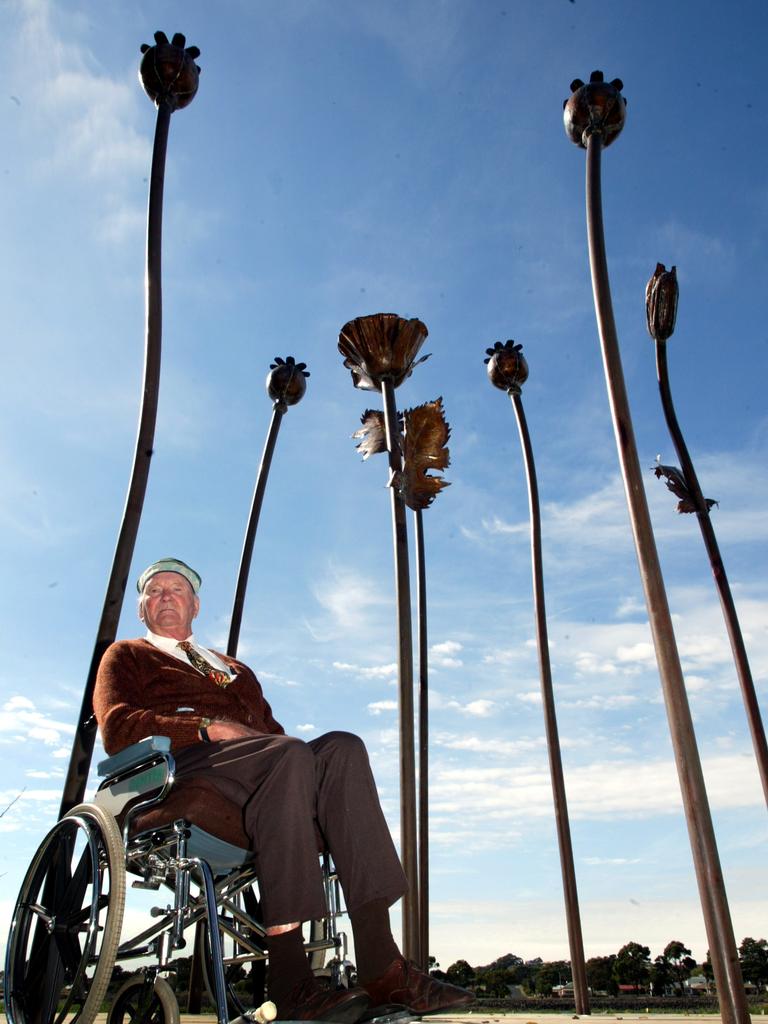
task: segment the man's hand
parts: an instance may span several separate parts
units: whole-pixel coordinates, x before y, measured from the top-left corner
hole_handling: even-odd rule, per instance
[[[245,739],[257,736],[259,733],[239,723],[224,721],[215,721],[206,727],[206,729],[209,739],[213,741],[226,740],[234,740]]]

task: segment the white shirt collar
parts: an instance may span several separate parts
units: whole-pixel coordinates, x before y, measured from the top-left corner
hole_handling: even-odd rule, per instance
[[[179,641],[174,638],[158,635],[147,629],[145,639],[157,648],[179,660],[189,664],[189,660],[185,652],[178,647]],[[222,661],[217,655],[200,644],[195,639],[194,634],[190,634],[185,641],[190,642],[214,667],[229,674],[232,679],[237,673]]]
[[[179,641],[174,638],[158,635],[147,629],[145,639],[154,646],[167,653],[171,654],[181,660],[187,660],[184,652],[178,649],[178,645]],[[191,634],[185,639],[190,642],[195,643],[194,636],[195,635]]]

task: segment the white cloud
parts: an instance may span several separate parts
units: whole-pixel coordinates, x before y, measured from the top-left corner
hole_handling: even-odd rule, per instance
[[[620,866],[637,864],[642,862],[641,858],[609,858],[594,856],[582,857],[583,863],[592,866]]]
[[[32,701],[20,695],[13,695],[0,710],[0,735],[6,744],[17,744],[31,741],[38,741],[48,746],[53,746],[62,743],[62,734],[74,736],[75,726],[68,722],[60,722],[50,717],[44,712],[37,709]]]
[[[376,678],[391,679],[397,676],[398,667],[396,663],[376,666],[361,666],[356,664],[336,661],[332,663],[334,669],[345,672],[350,673],[363,678]]]
[[[20,793],[16,793],[11,790],[0,791],[0,808],[10,804],[18,795],[19,799],[14,806],[15,811],[26,801],[39,802],[54,802],[59,803],[61,799],[61,789],[26,789]]]
[[[640,642],[629,646],[625,646],[619,645],[616,650],[616,657],[618,661],[625,663],[631,663],[640,664],[647,668],[656,665],[655,652],[652,642]]]
[[[468,736],[456,736],[445,733],[438,733],[434,739],[435,745],[449,749],[508,757],[539,749],[545,746],[545,737],[528,738],[528,737],[512,740],[490,737]]]
[[[530,691],[528,692],[519,693],[515,695],[518,700],[524,703],[538,705],[542,704],[542,696],[540,691]]]
[[[370,624],[372,616],[381,609],[391,607],[393,598],[391,592],[386,591],[378,582],[367,579],[354,570],[331,567],[323,580],[314,586],[314,596],[323,609],[327,612],[334,626],[344,631],[361,631]]]
[[[622,599],[619,603],[616,613],[617,617],[626,617],[638,615],[647,615],[646,605],[635,597],[631,596]]]
[[[151,148],[149,135],[138,131],[136,127],[141,98],[135,84],[135,74],[128,61],[117,75],[106,73],[93,53],[77,42],[65,39],[53,22],[53,4],[28,1],[20,5],[21,17],[10,62],[12,73],[25,82],[24,103],[34,107],[39,131],[47,142],[31,172],[44,177],[74,176],[91,180],[98,187],[92,194],[99,197],[100,211],[97,219],[99,236],[122,244],[128,235],[141,235],[145,218],[141,203],[132,208],[126,204],[126,190],[138,177],[146,174]]]
[[[483,664],[492,664],[509,665],[529,660],[529,654],[525,651],[521,651],[520,648],[515,647],[511,648],[498,648],[491,651],[483,657]]]
[[[545,558],[556,550],[559,563],[572,562],[574,551],[582,558],[586,549],[592,564],[612,559],[618,551],[631,556],[632,545],[627,506],[620,474],[614,473],[604,485],[574,500],[542,503],[542,532],[545,548]],[[721,505],[717,510],[715,525],[721,543],[752,543],[768,539],[768,521],[760,511],[768,499],[768,481],[764,473],[764,453],[712,453],[697,460],[700,479],[708,479],[705,490],[715,496],[750,493],[750,503],[736,502]],[[669,514],[669,493],[648,472],[646,491],[653,515],[655,536],[659,539],[684,539],[694,545],[698,542],[694,531],[688,528],[689,518]],[[529,528],[528,520],[511,523],[495,515],[482,519],[482,529],[486,537],[527,533]],[[626,596],[620,601],[618,614],[623,617],[641,612],[642,606],[636,597]],[[466,533],[469,539],[478,539],[469,529]]]
[[[530,818],[550,817],[553,812],[550,777],[546,765],[534,766],[520,762],[519,757],[545,745],[543,740],[497,741],[476,737],[436,737],[436,746],[482,753],[488,759],[501,757],[509,763],[486,766],[434,764],[430,773],[431,806],[436,816],[458,814],[463,822],[480,824],[487,819],[505,820],[514,823]],[[566,772],[566,785],[569,813],[572,820],[604,820],[643,819],[682,812],[679,783],[673,761],[658,760],[637,763],[633,761],[601,761],[569,768]],[[761,806],[763,799],[754,760],[750,755],[728,754],[711,757],[703,762],[710,803],[715,810]]]
[[[459,658],[455,657],[463,648],[462,644],[456,641],[444,641],[444,642],[432,645],[429,650],[429,659],[432,666],[443,668],[458,668],[463,667],[463,661]]]
[[[435,690],[429,690],[429,710],[449,710],[458,712],[462,714],[479,717],[489,717],[498,706],[494,701],[484,698],[480,698],[464,703],[452,697],[446,697]]]
[[[528,521],[513,524],[505,522],[498,516],[494,516],[489,519],[483,519],[481,523],[483,530],[492,535],[497,534],[526,534],[531,530]]]
[[[457,704],[458,710],[469,715],[481,717],[488,717],[496,706],[495,702],[487,699],[479,699],[463,705]]]
[[[394,711],[398,709],[398,702],[395,700],[383,700],[370,703],[367,706],[369,713],[373,715],[378,715],[383,712]]]
[[[596,657],[592,652],[586,651],[581,651],[576,654],[575,659],[575,666],[579,673],[586,675],[605,674],[611,675],[616,673],[617,670],[614,662]]]
[[[562,707],[569,707],[608,711],[615,710],[621,710],[638,703],[639,699],[636,695],[628,694],[606,694],[602,695],[593,695],[589,697],[570,701],[561,701]]]

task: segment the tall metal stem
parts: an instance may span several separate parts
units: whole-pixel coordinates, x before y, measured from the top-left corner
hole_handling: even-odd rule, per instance
[[[391,495],[396,591],[398,640],[399,720],[401,856],[409,888],[403,900],[403,952],[406,958],[421,962],[419,947],[419,914],[418,877],[416,847],[416,815],[413,681],[413,651],[407,529],[405,503],[393,485]],[[382,385],[386,438],[391,473],[399,472],[403,468],[394,387],[391,380],[383,380]]]
[[[429,776],[428,731],[428,638],[425,551],[422,510],[416,509],[414,513],[414,532],[416,548],[418,643],[419,663],[418,705],[419,709],[418,722],[418,853],[420,949],[421,956],[420,965],[424,971],[428,969],[429,949],[429,807],[428,786]]]
[[[687,486],[696,508],[696,514],[718,592],[743,698],[765,800],[768,805],[768,746],[748,658],[734,602],[707,505],[702,493],[698,479],[675,413],[669,381],[666,341],[656,341],[657,374],[663,410]]]
[[[237,583],[235,593],[226,654],[231,657],[236,657],[242,620],[243,609],[255,538],[268,476],[282,418],[287,409],[286,403],[277,400],[273,406],[272,416],[258,472],[248,521],[244,537]]]
[[[544,593],[540,506],[534,458],[522,402],[521,395],[509,392],[515,412],[525,462],[530,512],[533,589],[541,687],[549,761],[562,875],[576,1012],[581,1015],[590,1013],[589,997],[574,863],[553,690]]]
[[[604,239],[600,177],[602,141],[598,132],[588,138],[586,164],[586,199],[590,262],[595,307],[613,423],[641,578],[660,675],[678,773],[722,1017],[724,1024],[748,1024],[750,1019],[704,781],[682,671],[649,514],[625,386],[611,299]]]
[[[146,335],[143,391],[133,466],[122,520],[80,711],[60,808],[60,817],[82,800],[85,792],[97,727],[93,713],[92,700],[97,671],[104,652],[115,640],[144,500],[153,448],[159,390],[162,323],[161,251],[162,245],[162,215],[166,152],[171,115],[174,106],[162,98],[158,105],[149,190],[145,291],[146,297]]]

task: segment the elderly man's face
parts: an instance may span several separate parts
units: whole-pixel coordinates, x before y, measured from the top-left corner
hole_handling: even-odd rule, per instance
[[[192,622],[199,610],[199,601],[188,581],[177,572],[161,572],[152,576],[143,589],[139,602],[139,617],[147,626],[150,631],[158,635],[184,641],[192,632]]]

